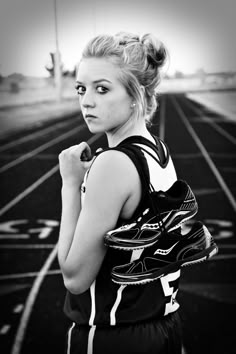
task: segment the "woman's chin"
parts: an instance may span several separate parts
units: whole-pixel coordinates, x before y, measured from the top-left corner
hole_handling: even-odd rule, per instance
[[[87,125],[87,126],[89,130],[92,134],[104,133],[104,130],[100,129],[97,127],[91,125]]]

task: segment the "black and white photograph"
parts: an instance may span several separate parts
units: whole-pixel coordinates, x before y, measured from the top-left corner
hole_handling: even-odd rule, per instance
[[[236,314],[236,34],[236,1],[231,0],[1,0],[0,13],[0,354],[236,354],[235,322]]]

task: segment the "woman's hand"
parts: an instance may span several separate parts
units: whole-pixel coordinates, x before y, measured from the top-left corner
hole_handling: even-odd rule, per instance
[[[92,159],[91,150],[89,146],[86,142],[82,142],[82,143],[72,146],[69,148],[62,151],[59,156],[59,162],[60,172],[62,179],[63,185],[67,185],[75,187],[80,187],[83,181],[86,172],[92,163]]]

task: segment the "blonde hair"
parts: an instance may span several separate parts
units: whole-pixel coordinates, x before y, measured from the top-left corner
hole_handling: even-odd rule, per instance
[[[145,116],[149,122],[157,107],[156,89],[160,81],[160,69],[165,62],[167,54],[164,44],[151,34],[146,34],[141,37],[134,34],[123,32],[121,32],[115,35],[100,35],[95,37],[89,41],[82,54],[82,58],[88,58],[95,57],[99,58],[103,57],[109,59],[120,68],[120,80],[135,103],[135,108],[137,116]]]

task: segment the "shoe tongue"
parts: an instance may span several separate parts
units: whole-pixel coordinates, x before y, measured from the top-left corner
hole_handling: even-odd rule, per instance
[[[169,203],[165,193],[162,191],[157,191],[159,192],[154,192],[153,196],[153,200],[154,202],[157,206],[158,208],[158,205],[160,209],[165,208],[169,207],[168,206],[168,202]]]

